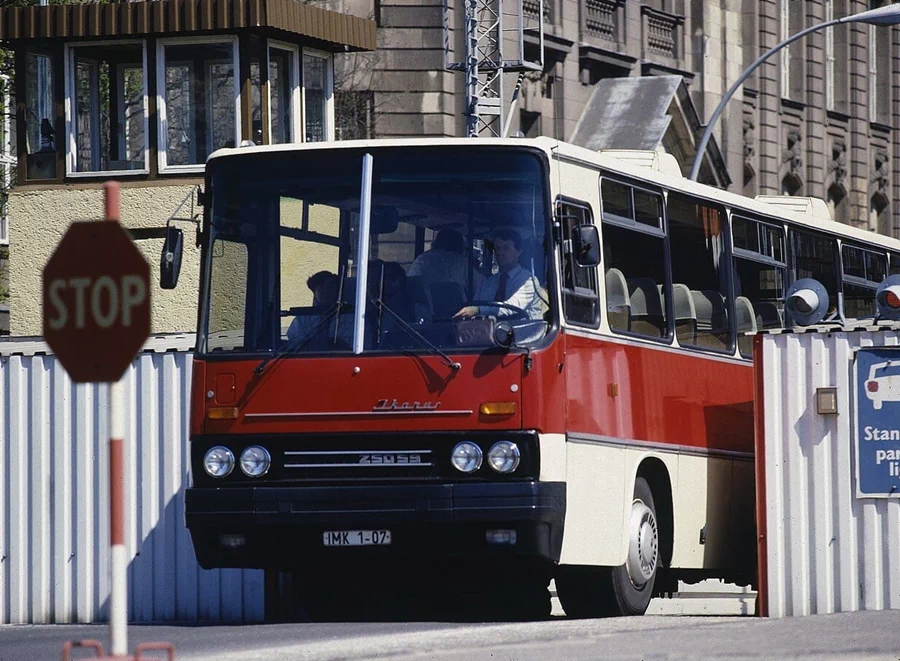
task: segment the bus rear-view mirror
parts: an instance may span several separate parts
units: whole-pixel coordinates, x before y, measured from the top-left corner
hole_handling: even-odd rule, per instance
[[[160,287],[163,289],[174,289],[177,284],[181,267],[183,247],[183,233],[181,229],[176,228],[169,226],[166,230],[164,242],[162,250],[160,266]]]
[[[592,225],[580,225],[573,228],[571,238],[573,252],[576,263],[582,267],[592,267],[600,264],[600,246],[599,233],[596,226]]]

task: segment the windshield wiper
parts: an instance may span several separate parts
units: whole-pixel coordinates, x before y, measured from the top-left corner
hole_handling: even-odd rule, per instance
[[[339,315],[341,311],[346,304],[338,300],[331,308],[322,313],[314,326],[304,335],[290,339],[280,351],[264,358],[260,362],[253,370],[255,374],[261,374],[269,362],[276,360],[301,349],[319,333],[330,321],[335,315]]]
[[[400,315],[385,304],[380,297],[371,301],[378,308],[380,313],[385,312],[395,320],[400,328],[404,330],[408,335],[430,350],[436,355],[440,356],[448,367],[454,371],[461,369],[461,364],[452,360],[448,355],[430,341],[421,333],[405,321]],[[381,320],[379,315],[379,328]]]

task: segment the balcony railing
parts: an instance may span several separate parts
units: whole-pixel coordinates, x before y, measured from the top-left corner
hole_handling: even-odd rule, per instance
[[[620,16],[621,8],[624,4],[623,0],[586,0],[584,8],[583,21],[583,31],[585,36],[618,43],[620,38]]]
[[[656,10],[646,6],[641,6],[642,20],[644,59],[652,57],[656,58],[661,57],[667,58],[679,63],[683,60],[683,33],[684,17]]]
[[[541,10],[539,0],[523,0],[523,13],[526,18],[536,20]],[[552,23],[552,4],[554,0],[544,0],[543,5],[543,23]]]

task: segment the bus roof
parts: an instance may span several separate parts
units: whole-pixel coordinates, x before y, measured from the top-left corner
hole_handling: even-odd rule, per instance
[[[595,151],[547,137],[531,138],[416,138],[357,140],[241,147],[220,149],[209,156],[207,163],[216,160],[265,153],[296,152],[339,149],[391,148],[407,148],[437,146],[483,147],[487,146],[528,147],[540,149],[550,157],[589,167],[621,174],[640,181],[714,201],[735,210],[741,210],[775,220],[783,220],[885,248],[900,251],[900,240],[834,221],[830,218],[796,212],[784,207],[723,190],[659,170],[638,165],[634,161],[617,158],[615,150]]]

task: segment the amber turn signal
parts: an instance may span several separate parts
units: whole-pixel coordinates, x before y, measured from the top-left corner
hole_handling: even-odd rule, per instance
[[[207,418],[211,420],[233,420],[238,418],[238,408],[234,407],[218,407],[216,408],[209,408],[207,411]]]
[[[516,402],[485,402],[480,405],[480,412],[482,415],[493,416],[501,416],[512,415],[516,413]]]

